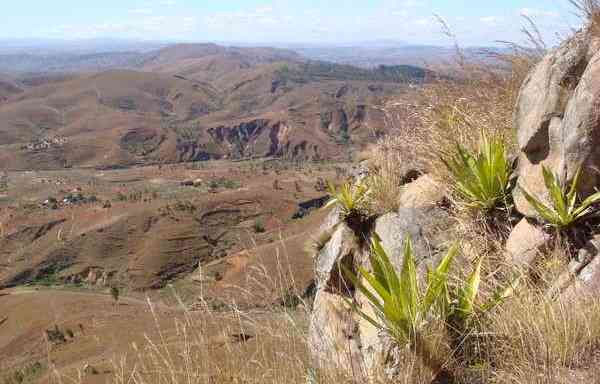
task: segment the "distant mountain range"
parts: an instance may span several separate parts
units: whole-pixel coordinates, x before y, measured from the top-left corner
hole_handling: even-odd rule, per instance
[[[20,39],[22,40],[0,40],[0,73],[53,72],[87,72],[121,68],[134,69],[139,68],[160,49],[175,46],[181,47],[190,46],[212,46],[216,44],[174,44],[166,42],[151,42],[109,39],[75,40],[73,41]],[[288,55],[300,55],[307,59],[371,68],[381,65],[411,65],[422,66],[442,64],[454,60],[456,52],[452,47],[421,45],[412,45],[402,41],[384,40],[376,40],[349,44],[332,45],[328,44],[296,44],[276,43],[271,46],[261,46],[262,50],[272,47],[290,51]],[[484,49],[488,50],[492,48],[475,47],[464,50],[467,55],[476,56]],[[240,43],[235,45],[242,49],[257,48],[247,44]]]
[[[174,43],[170,42],[143,41],[106,38],[99,38],[95,39],[62,40],[54,39],[0,39],[0,54],[36,54],[40,55],[57,54],[87,54],[113,52],[147,52],[163,48]]]
[[[319,60],[310,60],[293,50],[262,47],[227,47],[214,44],[176,44],[149,51],[32,54],[25,52],[0,55],[0,101],[0,165],[13,169],[33,169],[75,166],[109,167],[143,163],[192,161],[214,159],[238,159],[256,157],[278,157],[299,160],[347,158],[350,153],[377,139],[388,129],[381,108],[387,101],[404,93],[433,76],[432,72],[417,66],[405,65],[384,65],[368,68]]]

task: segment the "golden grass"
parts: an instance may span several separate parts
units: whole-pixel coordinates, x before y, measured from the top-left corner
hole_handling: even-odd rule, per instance
[[[597,298],[573,302],[549,301],[545,296],[535,292],[526,292],[502,306],[491,316],[488,331],[492,336],[485,347],[488,362],[494,364],[496,373],[500,377],[504,377],[505,382],[526,383],[533,378],[538,382],[552,383],[570,372],[590,370],[598,362],[592,362],[600,340],[600,302]]]
[[[600,1],[596,0],[569,0],[570,3],[578,10],[581,17],[585,20],[587,20],[592,30],[596,35],[600,35]]]
[[[231,313],[215,313],[206,308],[201,315],[188,313],[181,319],[175,321],[175,327],[168,332],[158,329],[160,336],[157,340],[148,339],[145,345],[133,346],[134,354],[129,357],[122,357],[114,361],[114,372],[113,383],[118,384],[133,383],[137,384],[222,383],[297,383],[305,381],[309,366],[306,347],[302,340],[305,318],[296,313],[287,313],[283,312],[267,314],[237,312]]]
[[[425,87],[422,94],[421,120],[421,128],[418,133],[411,141],[411,146],[416,152],[415,156],[420,158],[428,172],[438,179],[443,181],[448,179],[448,172],[439,159],[454,150],[456,142],[470,149],[475,149],[478,143],[482,131],[503,138],[509,145],[513,142],[512,111],[516,97],[517,91],[512,85],[514,73],[503,73],[500,68],[497,73],[480,71],[474,69],[468,80],[460,81],[453,81],[442,79],[431,85]]]
[[[478,319],[476,328],[457,346],[452,347],[444,326],[434,323],[427,329],[427,341],[455,374],[459,383],[587,383],[598,371],[596,354],[600,345],[600,299],[594,297],[564,302],[548,297],[548,289],[565,268],[570,253],[558,240],[555,249],[539,262],[533,279],[522,284],[516,295]],[[292,311],[274,307],[256,311],[242,311],[234,306],[226,313],[212,311],[208,306],[203,307],[200,314],[185,312],[182,319],[176,320],[173,330],[159,331],[158,339],[148,339],[145,345],[132,347],[135,354],[115,359],[113,384],[276,383],[345,383],[360,382],[361,378],[351,372],[317,372],[310,358],[307,332],[310,312],[307,304]],[[516,46],[514,53],[494,56],[498,65],[467,62],[463,54],[455,70],[427,85],[408,101],[396,101],[385,106],[388,121],[399,126],[394,136],[385,138],[365,154],[371,173],[371,197],[374,211],[378,214],[396,210],[407,168],[414,168],[429,173],[444,184],[449,180],[447,171],[439,159],[458,143],[468,148],[476,146],[481,130],[502,137],[514,149],[513,109],[523,79],[539,57]],[[454,211],[455,225],[448,230],[450,238],[460,238],[466,266],[479,257],[485,257],[482,290],[489,295],[496,287],[504,285],[514,276],[514,271],[504,260],[504,243],[514,223],[506,216],[488,218],[474,217],[462,211]],[[408,349],[400,347],[394,352],[400,362],[390,383],[431,383],[432,375]],[[264,291],[278,290],[284,293],[293,285],[293,271],[283,271],[276,277],[264,276]],[[600,24],[600,8],[596,0],[571,0],[596,25]],[[309,246],[311,253],[315,253],[325,245],[332,233],[326,231]],[[231,335],[255,335],[247,342],[232,342]],[[459,277],[466,272],[458,270]]]
[[[482,132],[504,141],[511,157],[516,153],[515,133],[513,126],[513,111],[522,82],[531,68],[540,57],[537,53],[515,45],[510,53],[487,53],[483,59],[470,59],[457,47],[458,62],[437,70],[439,76],[419,90],[414,90],[406,98],[388,103],[384,108],[392,134],[382,139],[362,157],[367,157],[372,176],[372,196],[374,211],[378,213],[396,210],[406,171],[413,170],[428,173],[452,196],[449,186],[451,178],[441,159],[454,151],[457,143],[472,151],[478,146]]]
[[[400,138],[392,136],[387,136],[379,141],[376,146],[372,147],[368,157],[369,175],[368,183],[370,190],[370,210],[375,214],[383,214],[389,212],[396,211],[399,207],[399,199],[407,170],[402,158],[402,143]]]

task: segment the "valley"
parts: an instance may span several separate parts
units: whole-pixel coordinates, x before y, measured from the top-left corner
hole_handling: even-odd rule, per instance
[[[206,376],[225,377],[218,356],[236,356],[239,365],[247,353],[274,353],[281,334],[272,334],[273,325],[288,323],[288,315],[304,329],[307,317],[298,304],[310,301],[315,287],[311,252],[318,229],[329,211],[321,209],[329,198],[327,183],[341,183],[354,172],[350,162],[357,153],[384,135],[391,128],[385,112],[387,102],[411,95],[434,74],[424,69],[406,65],[366,68],[310,60],[289,49],[225,47],[213,44],[176,44],[138,52],[4,53],[0,59],[0,123],[0,315],[0,356],[5,356],[0,365],[4,380],[52,382],[57,371],[83,377],[86,383],[104,382],[122,369],[135,367],[133,360],[117,360],[128,354],[151,322],[174,338],[181,320],[208,346]],[[254,312],[259,316],[239,322],[235,311]],[[307,348],[289,345],[307,359]],[[245,331],[253,335],[246,343]]]
[[[134,343],[144,343],[143,334],[154,321],[158,331],[176,337],[177,321],[188,322],[194,337],[202,337],[212,355],[205,371],[221,377],[217,355],[230,354],[233,347],[241,360],[250,350],[272,349],[278,336],[265,334],[265,325],[287,323],[283,311],[296,306],[299,301],[308,300],[313,283],[312,258],[305,250],[326,212],[322,210],[325,181],[345,178],[347,166],[329,163],[292,163],[275,160],[252,160],[236,162],[222,160],[107,170],[82,169],[12,172],[3,175],[7,185],[0,192],[0,314],[0,352],[3,372],[15,372],[24,367],[34,367],[31,380],[50,383],[54,379],[53,368],[74,376],[84,373],[86,383],[102,382],[115,375],[120,356],[126,356]],[[244,321],[244,326],[231,314],[232,310],[262,313],[265,324]],[[247,342],[236,339],[241,331],[260,338]],[[56,325],[62,336],[55,340],[44,338]],[[110,295],[111,289],[118,289],[120,298],[116,307]],[[136,364],[128,359],[124,364],[130,369]],[[302,312],[297,313],[298,322],[305,321]],[[155,314],[150,311],[148,300],[155,306]]]
[[[600,151],[600,0],[490,2],[434,0],[430,1],[302,2],[147,0],[90,2],[21,0],[4,4],[0,35],[0,384],[585,384],[599,382],[600,349]]]
[[[434,74],[417,66],[393,66],[368,69],[308,60],[291,51],[265,48],[229,48],[208,44],[180,44],[136,56],[130,63],[112,62],[104,68],[87,67],[71,68],[34,75],[16,72],[0,83],[0,161],[3,169],[54,169],[68,167],[107,167],[209,160],[275,157],[291,160],[348,160],[348,153],[363,148],[366,143],[374,141],[388,130],[382,109],[390,98],[411,92],[411,87],[422,83]]]

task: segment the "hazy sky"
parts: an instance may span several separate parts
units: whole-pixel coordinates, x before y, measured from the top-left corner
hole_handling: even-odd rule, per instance
[[[110,37],[156,40],[224,41],[265,43],[270,42],[352,42],[385,39],[401,40],[413,43],[448,43],[432,14],[439,14],[448,22],[463,45],[490,44],[497,40],[519,41],[522,37],[519,31],[523,23],[522,14],[528,15],[535,20],[547,40],[551,43],[557,33],[561,35],[578,26],[579,22],[567,0],[335,0],[287,0],[267,1],[245,0],[60,0],[3,0],[0,38],[53,38],[68,39]]]

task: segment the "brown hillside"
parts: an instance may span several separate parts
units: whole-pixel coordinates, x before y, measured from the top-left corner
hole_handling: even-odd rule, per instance
[[[4,78],[0,76],[0,104],[6,102],[10,96],[20,93],[24,90],[20,87],[14,82],[8,78]]]
[[[41,76],[29,83],[24,92],[5,99],[0,106],[0,158],[5,167],[14,169],[59,168],[67,166],[105,166],[197,160],[275,156],[297,159],[324,159],[347,158],[349,148],[360,147],[386,130],[383,117],[377,107],[384,104],[385,100],[406,90],[404,83],[387,74],[330,64],[303,62],[292,52],[262,48],[225,48],[214,45],[176,45],[157,52],[145,60],[143,71],[115,70],[96,74],[74,75],[58,79]]]
[[[152,71],[171,73],[178,73],[184,75],[196,74],[205,80],[213,79],[220,74],[225,74],[236,70],[243,69],[266,63],[282,61],[298,61],[302,58],[295,52],[286,50],[267,48],[247,48],[225,47],[214,44],[178,44],[170,46],[149,54],[142,64],[142,69]]]
[[[216,262],[221,266],[223,260],[244,250],[257,248],[257,258],[248,259],[255,264],[260,261],[275,273],[276,257],[274,250],[281,239],[293,239],[290,248],[294,265],[304,265],[298,278],[304,286],[312,276],[310,262],[296,236],[313,228],[322,216],[322,212],[300,220],[291,220],[300,202],[324,196],[313,188],[317,177],[336,179],[332,171],[317,171],[313,174],[290,170],[273,174],[265,163],[263,172],[246,166],[232,167],[222,162],[201,170],[183,169],[167,170],[149,167],[97,172],[85,170],[9,174],[11,186],[0,209],[0,286],[13,286],[34,282],[46,282],[97,285],[101,287],[114,283],[136,290],[163,287],[167,282],[191,274],[198,266]],[[96,196],[95,203],[62,204],[56,209],[40,204],[50,197],[61,203],[72,189],[80,189],[83,196]],[[229,284],[244,285],[235,271],[239,271],[235,263],[221,271]],[[197,187],[180,185],[180,179],[200,180]],[[257,221],[261,223],[261,231],[254,229]],[[106,200],[111,200],[110,208],[103,207]],[[273,187],[276,179],[279,187]]]

